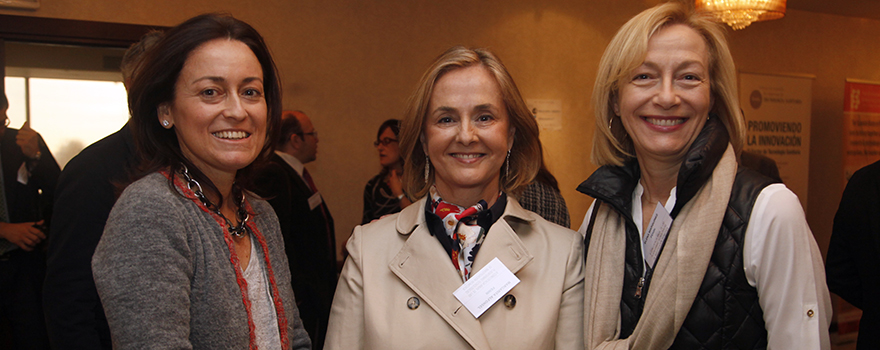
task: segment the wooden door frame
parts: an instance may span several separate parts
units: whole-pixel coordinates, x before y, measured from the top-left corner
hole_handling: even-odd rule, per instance
[[[9,15],[0,15],[0,77],[5,77],[5,40],[16,41],[55,44],[126,48],[137,41],[151,29],[164,30],[168,27],[77,20]],[[5,92],[5,84],[4,79],[0,79],[0,92]]]

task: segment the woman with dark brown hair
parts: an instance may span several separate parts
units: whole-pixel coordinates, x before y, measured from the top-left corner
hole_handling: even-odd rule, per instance
[[[404,163],[399,145],[400,119],[388,119],[380,125],[374,145],[379,153],[379,159],[382,169],[379,174],[372,178],[367,184],[364,191],[364,206],[362,224],[366,224],[389,214],[397,213],[413,202],[404,195],[402,179]]]
[[[271,206],[249,192],[254,161],[265,158],[280,120],[280,89],[273,60],[261,36],[248,24],[224,15],[201,15],[167,31],[164,37],[146,54],[132,83],[129,98],[134,136],[141,163],[139,179],[125,189],[112,211],[92,261],[95,282],[105,310],[115,349],[173,348],[218,349],[308,349],[310,343],[298,315],[278,222]]]

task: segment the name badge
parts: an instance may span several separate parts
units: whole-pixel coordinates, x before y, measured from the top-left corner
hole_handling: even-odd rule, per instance
[[[321,205],[322,201],[322,196],[321,198],[320,192],[316,192],[308,199],[309,207],[310,205],[310,210],[314,210],[317,207]]]
[[[521,281],[496,257],[457,289],[453,294],[467,309],[477,319],[496,302]]]
[[[647,229],[644,233],[643,243],[645,260],[652,269],[662,250],[664,242],[672,224],[673,220],[662,204],[658,202]]]

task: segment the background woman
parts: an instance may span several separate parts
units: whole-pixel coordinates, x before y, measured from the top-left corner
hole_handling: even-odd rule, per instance
[[[199,15],[168,31],[162,40],[147,53],[131,86],[129,97],[133,130],[141,163],[142,178],[127,187],[114,206],[93,259],[93,273],[111,331],[114,349],[174,348],[217,349],[307,349],[310,343],[298,316],[277,218],[269,205],[248,192],[254,160],[268,154],[271,136],[276,131],[280,113],[280,89],[273,61],[261,36],[250,25],[227,16]]]
[[[589,242],[586,269],[585,315],[587,348],[672,349],[816,349],[829,347],[828,329],[831,311],[820,254],[796,196],[787,187],[736,164],[744,135],[744,124],[737,98],[735,68],[721,27],[704,15],[693,13],[681,3],[667,3],[642,12],[624,25],[610,43],[601,60],[593,94],[596,122],[592,161],[603,166],[578,188],[596,199],[582,226]]]
[[[473,349],[581,349],[583,318],[582,243],[579,234],[550,223],[523,208],[507,193],[516,193],[532,180],[540,165],[537,126],[504,65],[489,51],[456,47],[439,56],[424,75],[410,102],[401,130],[401,146],[404,156],[404,186],[408,195],[419,199],[399,213],[356,228],[347,245],[349,253],[333,302],[326,349],[422,349],[426,348]],[[517,285],[476,319],[452,293],[495,258],[521,280]]]
[[[373,143],[379,153],[380,164],[383,168],[379,174],[371,179],[366,185],[364,193],[364,206],[362,224],[366,224],[383,216],[398,212],[412,203],[404,194],[401,178],[403,171],[403,160],[400,153],[399,140],[400,120],[390,119],[382,123],[377,134],[377,140]]]

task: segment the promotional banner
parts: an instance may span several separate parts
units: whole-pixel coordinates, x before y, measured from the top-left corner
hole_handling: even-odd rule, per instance
[[[843,178],[844,184],[855,171],[880,159],[880,83],[873,83],[854,80],[847,80],[845,85],[843,133]]]
[[[760,156],[765,156],[775,161],[780,175],[786,186],[796,194],[805,210],[807,206],[808,177],[809,171],[811,111],[811,89],[813,77],[807,76],[796,76],[740,73],[740,101],[746,122],[747,134],[744,150]]]

